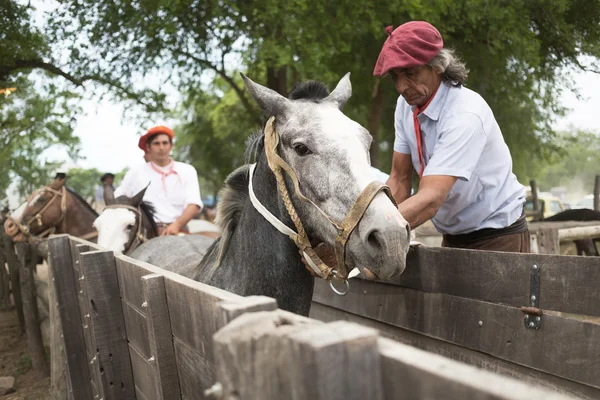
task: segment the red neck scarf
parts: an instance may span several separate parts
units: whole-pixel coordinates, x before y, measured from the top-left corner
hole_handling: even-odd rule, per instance
[[[422,138],[420,125],[417,116],[425,110],[431,102],[435,96],[439,87],[435,91],[430,97],[429,99],[422,107],[416,106],[413,111],[413,119],[416,136],[418,155],[420,166],[419,176],[421,179],[425,168],[424,159],[422,148]]]
[[[158,173],[161,174],[161,179],[163,187],[163,189],[166,193],[166,177],[172,174],[178,175],[178,177],[181,181],[181,179],[177,171],[175,171],[175,164],[173,160],[172,159],[169,165],[168,164],[169,169],[165,172],[164,170],[151,161],[150,164],[153,170]]]

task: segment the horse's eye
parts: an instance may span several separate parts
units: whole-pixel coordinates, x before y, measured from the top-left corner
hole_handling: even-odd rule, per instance
[[[305,156],[313,153],[312,152],[312,151],[305,145],[301,143],[298,143],[293,146],[293,147],[296,153],[300,156]]]
[[[126,228],[129,230],[133,229],[133,224],[128,224]]]

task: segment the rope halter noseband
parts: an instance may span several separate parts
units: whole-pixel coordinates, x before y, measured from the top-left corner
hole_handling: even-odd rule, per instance
[[[371,202],[379,192],[384,191],[395,205],[395,203],[389,187],[379,182],[371,182],[360,194],[341,223],[334,220],[312,201],[303,195],[300,190],[298,178],[293,170],[277,153],[279,138],[274,126],[275,118],[271,117],[267,122],[264,132],[265,149],[268,165],[276,178],[278,190],[288,213],[297,231],[292,230],[267,210],[256,197],[253,190],[252,181],[255,165],[250,166],[249,187],[249,195],[252,203],[256,210],[279,231],[288,236],[296,245],[313,271],[322,278],[327,280],[335,293],[345,295],[349,289],[348,272],[346,266],[346,245],[352,233],[364,215]],[[287,174],[293,183],[296,196],[301,200],[309,203],[313,206],[335,227],[338,233],[334,245],[337,264],[337,268],[333,268],[326,265],[315,252],[292,202],[284,179],[283,172]],[[331,281],[333,277],[342,280],[346,286],[346,292],[337,291]]]

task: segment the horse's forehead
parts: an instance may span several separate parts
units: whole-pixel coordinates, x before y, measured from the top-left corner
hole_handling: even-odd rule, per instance
[[[349,136],[360,135],[363,133],[360,125],[342,113],[335,105],[327,103],[320,103],[304,102],[295,106],[287,119],[286,125],[286,129],[298,135],[309,136],[316,140],[340,139],[340,135]]]
[[[106,223],[109,224],[113,224],[119,227],[125,226],[129,224],[134,224],[136,217],[134,212],[130,210],[122,208],[115,208],[113,209],[106,209],[97,220],[97,224],[102,224]]]

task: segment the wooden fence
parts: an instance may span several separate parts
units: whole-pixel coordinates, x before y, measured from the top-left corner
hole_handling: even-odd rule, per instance
[[[242,297],[180,276],[124,256],[117,257],[93,244],[63,234],[49,239],[50,264],[52,272],[58,313],[53,337],[65,337],[52,351],[53,388],[65,388],[63,393],[53,393],[56,399],[64,395],[72,399],[264,399],[461,399],[564,399],[568,397],[461,363],[380,337],[378,330],[343,321],[326,323],[278,310],[274,300],[266,297]],[[459,310],[443,317],[435,310],[441,322],[464,319]],[[407,306],[398,298],[385,299],[387,308],[395,304],[401,314]],[[355,296],[363,283],[354,281],[350,299]],[[66,384],[60,385],[61,368],[66,370]],[[322,293],[316,297],[323,309],[326,295]],[[375,304],[367,301],[364,310]]]
[[[406,270],[392,285],[361,280],[351,281],[351,291],[344,297],[337,296],[320,280],[316,284],[311,317],[326,321],[347,320],[380,330],[383,335],[413,346],[563,393],[587,399],[600,399],[600,258],[587,257],[489,252],[441,248],[416,247],[409,253]]]

